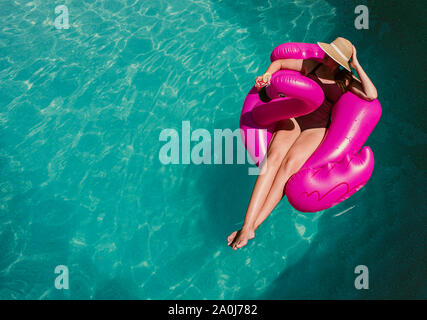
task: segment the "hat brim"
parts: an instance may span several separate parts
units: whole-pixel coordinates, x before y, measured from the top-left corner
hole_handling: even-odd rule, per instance
[[[342,66],[346,69],[351,72],[350,65],[349,67],[348,61],[347,61],[343,58],[341,56],[330,44],[321,42],[317,42],[317,43],[322,50],[336,62]]]

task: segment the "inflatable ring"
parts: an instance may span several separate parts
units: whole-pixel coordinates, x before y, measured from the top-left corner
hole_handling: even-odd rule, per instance
[[[381,117],[382,110],[378,100],[368,101],[362,99],[349,91],[342,95],[333,107],[331,116],[332,120],[320,145],[303,165],[300,170],[290,177],[285,187],[285,193],[290,204],[300,212],[315,212],[329,208],[345,200],[365,185],[370,178],[373,171],[374,161],[372,150],[368,146],[362,147]],[[246,150],[258,167],[264,158],[277,121],[310,113],[320,106],[324,98],[323,92],[318,84],[298,72],[287,70],[281,70],[272,75],[270,86],[265,89],[272,100],[268,102],[262,102],[254,85],[248,93],[243,104],[240,121],[242,137]],[[321,61],[325,54],[317,44],[303,43],[284,43],[275,48],[269,57],[272,62],[278,59],[308,59]]]

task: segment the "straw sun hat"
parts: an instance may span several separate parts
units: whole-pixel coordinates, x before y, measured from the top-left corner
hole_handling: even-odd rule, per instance
[[[335,61],[346,69],[351,72],[351,70],[348,62],[349,62],[353,52],[352,43],[348,40],[341,37],[337,37],[331,44],[321,42],[317,42],[317,43],[323,51]]]

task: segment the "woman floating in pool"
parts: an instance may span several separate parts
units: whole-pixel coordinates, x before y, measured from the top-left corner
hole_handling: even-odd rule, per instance
[[[313,112],[299,117],[281,120],[276,124],[275,129],[267,150],[268,166],[261,166],[261,172],[256,181],[247,210],[245,220],[241,229],[230,234],[228,238],[228,245],[235,250],[246,245],[249,239],[254,238],[256,230],[278,204],[284,195],[284,190],[286,183],[291,176],[299,170],[320,144],[330,123],[331,111],[332,107],[342,94],[349,90],[363,99],[371,101],[377,98],[377,90],[357,60],[356,50],[352,43],[346,39],[339,37],[330,44],[324,43],[317,43],[325,53],[322,63],[307,59],[281,59],[273,61],[263,76],[258,76],[255,81],[262,101],[270,101],[263,85],[269,84],[272,74],[282,69],[298,71],[317,82],[323,90],[325,97],[323,104]],[[350,65],[357,71],[360,81],[352,74],[349,63],[351,57]],[[340,70],[339,65],[345,69]]]

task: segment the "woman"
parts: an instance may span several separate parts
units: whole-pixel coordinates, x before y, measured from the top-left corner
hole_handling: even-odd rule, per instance
[[[345,91],[349,90],[360,97],[369,101],[377,98],[377,90],[357,60],[355,47],[346,39],[339,37],[330,44],[317,42],[321,49],[326,53],[322,62],[300,59],[284,59],[273,61],[263,76],[258,76],[255,81],[258,89],[261,83],[269,83],[272,74],[281,69],[286,69],[298,71],[317,82],[324,91],[325,99],[322,105],[311,113],[300,117],[282,120],[277,123],[267,151],[268,166],[261,166],[261,173],[257,178],[248,207],[244,223],[241,229],[230,234],[228,238],[228,245],[235,250],[246,245],[248,240],[254,238],[256,230],[272,211],[283,197],[286,183],[291,176],[299,170],[320,144],[330,123],[331,108]],[[268,101],[264,87],[259,92],[260,98],[264,101]],[[352,58],[350,64],[357,72],[360,78],[360,82],[352,73],[348,62]],[[345,69],[340,70],[339,65]]]

